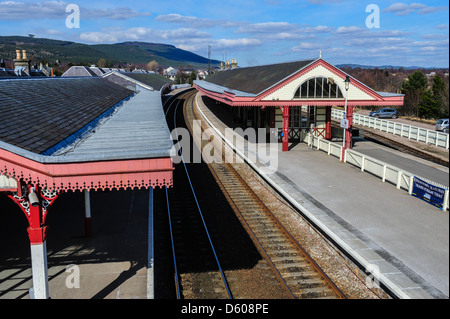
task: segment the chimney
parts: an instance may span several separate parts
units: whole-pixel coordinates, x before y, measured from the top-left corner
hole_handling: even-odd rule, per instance
[[[237,63],[237,59],[232,59],[231,68],[232,69],[237,68],[238,64]]]
[[[26,50],[16,50],[16,59],[13,59],[15,72],[20,75],[23,71],[24,72],[29,76],[31,71],[31,61],[27,59],[27,57]]]
[[[21,55],[21,51],[20,50],[16,50],[16,59],[13,61],[21,61],[22,59]]]

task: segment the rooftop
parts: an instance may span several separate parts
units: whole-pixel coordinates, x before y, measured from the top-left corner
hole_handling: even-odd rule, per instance
[[[207,77],[204,81],[223,87],[235,90],[252,94],[257,94],[262,92],[298,71],[316,60],[302,60],[304,61],[299,61],[284,63],[250,67],[230,69],[222,71],[219,71]]]
[[[134,80],[144,84],[152,87],[154,90],[159,91],[163,86],[172,81],[164,77],[157,74],[147,73],[124,72],[123,72],[119,73]]]
[[[0,140],[28,151],[38,154],[44,154],[54,147],[59,143],[77,133],[114,106],[130,96],[134,92],[100,78],[18,78],[0,80],[0,114]]]

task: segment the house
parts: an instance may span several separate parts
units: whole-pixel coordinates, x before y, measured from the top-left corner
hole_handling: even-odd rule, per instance
[[[47,69],[42,66],[42,63],[38,68],[37,64],[31,66],[31,60],[28,60],[26,50],[16,50],[16,59],[13,60],[14,64],[14,69],[7,69],[5,61],[2,58],[0,61],[0,77],[41,77],[50,76],[52,71],[51,69]]]
[[[168,67],[170,68],[164,69],[163,74],[165,76],[172,80],[174,80],[179,71],[179,70],[172,67]]]

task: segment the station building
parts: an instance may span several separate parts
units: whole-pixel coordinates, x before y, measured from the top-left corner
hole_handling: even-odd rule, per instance
[[[346,147],[351,148],[353,108],[359,106],[398,106],[403,105],[403,95],[383,92],[377,92],[324,60],[320,58],[315,59],[243,68],[229,68],[219,71],[203,80],[194,81],[194,87],[204,95],[231,108],[235,117],[244,127],[265,128],[273,132],[283,141],[283,151],[288,151],[288,141],[303,140],[307,132],[312,131],[315,136],[331,140],[331,107],[346,107]]]
[[[117,189],[140,188],[152,190],[157,187],[171,187],[173,183],[173,165],[170,152],[173,144],[162,107],[161,93],[172,83],[168,79],[154,74],[139,74],[135,76],[112,72],[106,77],[76,77],[12,78],[0,79],[0,186],[0,192],[4,192],[20,207],[28,221],[28,232],[31,248],[34,296],[40,299],[49,298],[48,284],[46,239],[47,231],[46,218],[50,207],[63,191],[84,191],[86,212],[85,217],[86,232],[88,236],[91,221],[89,192],[101,189]]]

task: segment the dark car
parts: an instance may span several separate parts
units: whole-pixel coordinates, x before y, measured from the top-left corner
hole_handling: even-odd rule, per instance
[[[398,118],[398,114],[397,110],[390,108],[384,108],[374,112],[370,112],[369,116],[373,117],[382,118],[390,118],[394,119]]]

